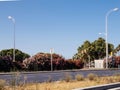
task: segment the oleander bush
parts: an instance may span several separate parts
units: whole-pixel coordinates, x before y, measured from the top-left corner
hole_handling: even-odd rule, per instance
[[[39,53],[35,55],[27,59],[26,58],[23,62],[25,68],[26,66],[26,70],[31,71],[50,71],[51,69],[51,54],[49,53]],[[70,59],[66,60],[64,57],[54,53],[53,55],[52,53],[52,60],[53,66],[53,70],[62,70],[75,69],[79,69],[83,68],[84,63],[83,62],[82,60],[74,60]]]

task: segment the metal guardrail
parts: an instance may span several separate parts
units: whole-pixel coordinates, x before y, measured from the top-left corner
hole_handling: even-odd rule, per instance
[[[120,86],[120,82],[116,83],[114,83],[101,85],[93,86],[84,88],[80,88],[74,89],[72,90],[116,90],[120,90],[120,88],[119,89],[117,88],[119,87],[120,87]],[[117,89],[115,89],[115,88],[116,88]]]

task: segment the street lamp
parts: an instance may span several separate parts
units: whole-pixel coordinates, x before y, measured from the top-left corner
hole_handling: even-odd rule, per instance
[[[50,49],[51,59],[51,71],[53,71],[53,59],[52,55],[53,53],[53,48]]]
[[[14,43],[13,56],[13,62],[15,62],[15,20],[12,16],[8,16],[8,19],[12,20],[12,21],[14,25],[14,30],[13,39]]]
[[[106,42],[106,70],[108,67],[108,59],[107,61],[108,57],[108,38],[107,40],[108,36],[108,17],[112,12],[117,11],[118,11],[118,8],[113,8],[115,9],[112,9],[106,13],[105,20],[105,30]]]

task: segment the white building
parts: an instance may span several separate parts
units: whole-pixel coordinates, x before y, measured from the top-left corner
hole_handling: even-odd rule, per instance
[[[105,60],[100,59],[102,60],[97,60],[93,61],[95,62],[95,68],[104,68],[103,63],[104,65],[103,61]]]

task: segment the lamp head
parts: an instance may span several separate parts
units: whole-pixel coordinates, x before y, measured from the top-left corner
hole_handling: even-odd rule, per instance
[[[118,11],[120,9],[118,8],[114,8],[113,11]]]
[[[8,16],[8,19],[12,20],[12,21],[15,25],[15,20],[12,16]]]
[[[8,19],[12,19],[12,17],[10,16],[8,16]]]

